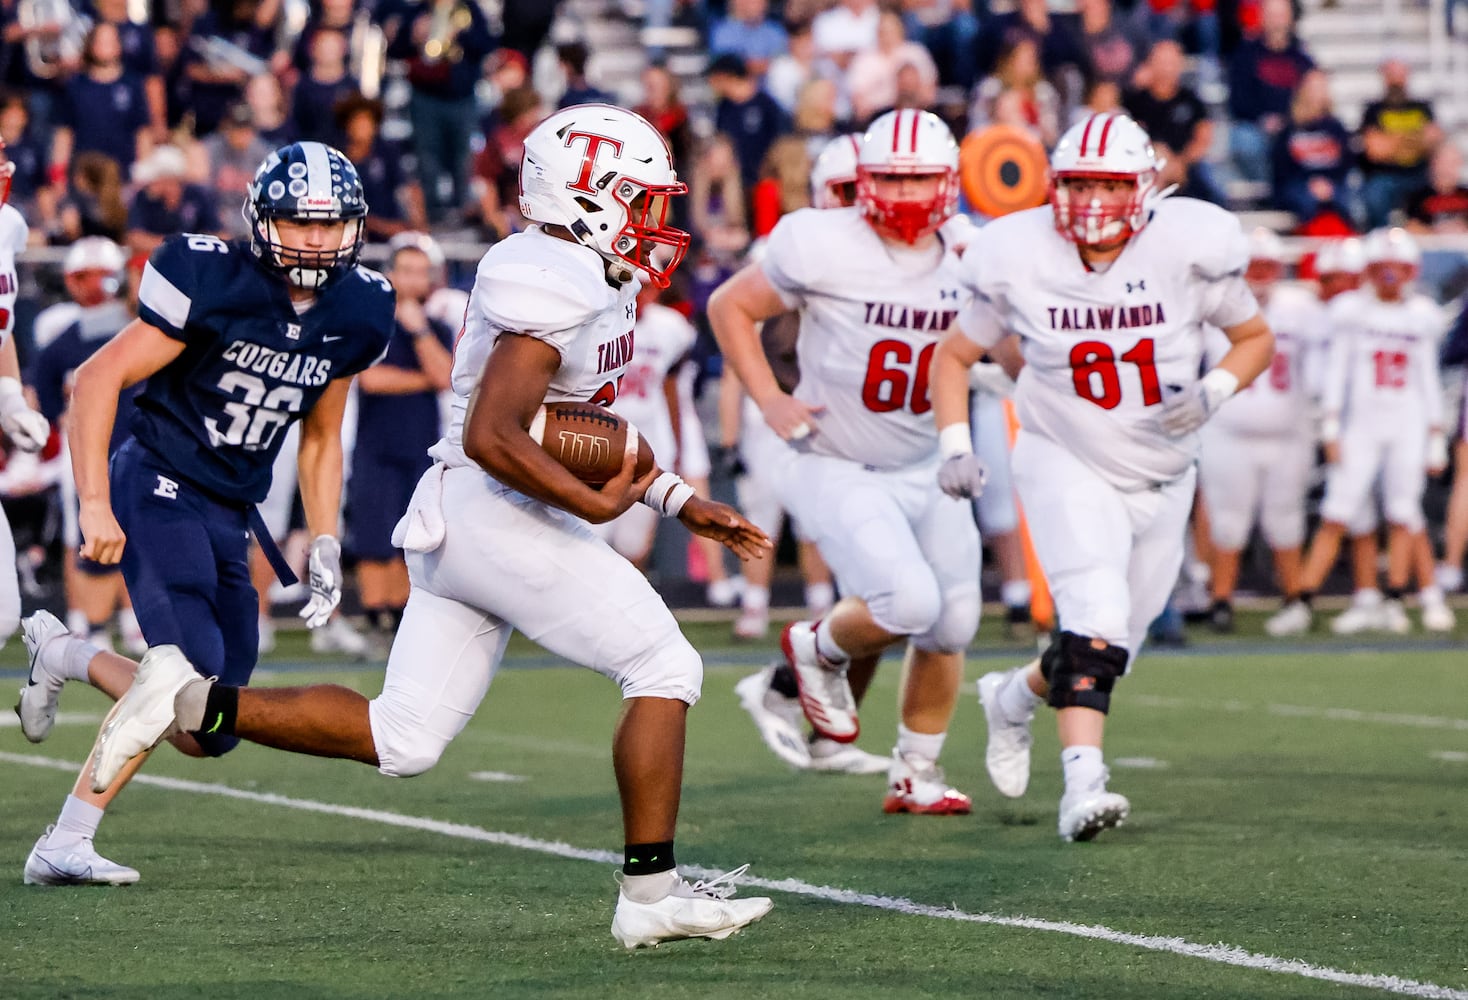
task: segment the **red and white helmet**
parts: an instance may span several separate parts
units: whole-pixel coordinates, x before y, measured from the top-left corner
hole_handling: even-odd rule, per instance
[[[940,118],[929,112],[912,109],[899,109],[878,117],[862,136],[857,159],[857,203],[870,223],[879,233],[910,244],[938,230],[941,224],[956,213],[959,188],[958,168],[959,152],[952,133]],[[877,197],[873,176],[892,174],[941,176],[941,181],[931,198],[919,200],[891,200]]]
[[[855,203],[858,153],[862,136],[858,134],[843,134],[833,139],[825,145],[812,167],[810,179],[812,206],[819,209],[849,207]]]
[[[1123,241],[1143,229],[1160,194],[1155,190],[1159,163],[1147,133],[1134,121],[1123,113],[1107,112],[1092,115],[1065,132],[1051,155],[1051,199],[1057,230],[1069,240],[1085,246],[1110,246]],[[1122,207],[1104,206],[1094,199],[1089,205],[1076,204],[1064,182],[1071,178],[1110,179],[1131,179],[1135,189]]]
[[[1364,254],[1367,265],[1386,263],[1404,264],[1415,268],[1421,265],[1421,250],[1415,239],[1404,229],[1400,228],[1377,229],[1367,235],[1364,245]]]
[[[1318,276],[1337,274],[1360,275],[1365,271],[1367,262],[1365,250],[1362,241],[1356,237],[1329,240],[1321,245],[1315,256],[1315,271]]]
[[[1248,237],[1249,255],[1245,278],[1257,294],[1283,277],[1287,255],[1282,239],[1272,230],[1262,226],[1253,228]]]
[[[608,263],[608,276],[627,283],[639,269],[661,287],[667,287],[669,276],[687,252],[691,235],[668,225],[670,198],[687,193],[687,186],[678,179],[667,142],[647,120],[629,110],[605,104],[582,104],[560,110],[539,124],[526,138],[520,176],[520,211],[528,221],[565,227],[582,244],[597,251]]]

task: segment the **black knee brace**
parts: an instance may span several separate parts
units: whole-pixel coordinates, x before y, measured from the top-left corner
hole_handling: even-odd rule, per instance
[[[1049,686],[1048,704],[1054,708],[1083,707],[1093,709],[1105,714],[1109,709],[1110,696],[1115,680],[1125,672],[1129,654],[1125,649],[1108,644],[1098,649],[1093,647],[1091,638],[1062,631],[1041,656],[1041,670]]]

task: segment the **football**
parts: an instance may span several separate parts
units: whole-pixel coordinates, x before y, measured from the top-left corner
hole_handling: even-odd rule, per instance
[[[605,407],[584,402],[557,402],[543,405],[537,413],[529,429],[530,437],[577,478],[589,486],[601,486],[617,474],[622,464],[629,430],[633,425]],[[639,433],[636,475],[640,477],[651,471],[654,465],[654,456],[647,442]]]

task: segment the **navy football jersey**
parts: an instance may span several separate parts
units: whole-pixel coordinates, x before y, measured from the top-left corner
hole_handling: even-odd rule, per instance
[[[114,301],[80,310],[77,318],[43,348],[34,361],[27,381],[37,393],[39,411],[54,424],[58,424],[67,407],[68,396],[76,369],[129,323],[131,318],[124,303]],[[131,433],[130,427],[134,398],[143,387],[143,383],[124,389],[120,396],[109,451],[114,451]]]
[[[268,493],[273,462],[289,426],[311,409],[331,381],[354,375],[370,366],[383,355],[394,326],[395,294],[387,279],[361,265],[329,282],[306,311],[298,313],[289,297],[286,282],[260,265],[244,241],[227,242],[210,235],[184,234],[167,240],[152,254],[139,287],[139,317],[187,346],[175,360],[150,377],[137,399],[132,426],[135,437],[190,483],[220,498],[258,504]]]

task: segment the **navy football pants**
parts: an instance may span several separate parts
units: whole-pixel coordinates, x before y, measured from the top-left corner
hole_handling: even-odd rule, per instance
[[[247,513],[243,507],[217,502],[184,481],[133,439],[120,448],[110,463],[113,512],[127,537],[121,567],[140,627],[149,645],[177,644],[200,674],[236,687],[247,684],[257,661],[259,603],[250,579]],[[195,733],[204,751],[216,757],[235,748],[237,737]]]

